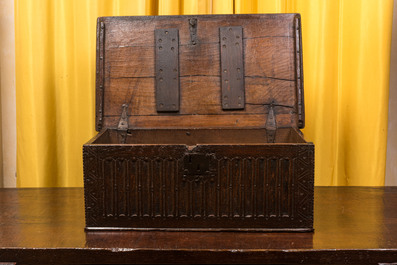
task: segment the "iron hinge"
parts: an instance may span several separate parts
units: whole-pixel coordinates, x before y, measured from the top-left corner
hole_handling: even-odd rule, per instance
[[[269,143],[273,143],[275,142],[275,138],[277,127],[276,116],[274,112],[274,102],[271,102],[271,104],[269,104],[269,109],[267,118],[265,126],[267,136],[267,140]]]
[[[196,45],[198,43],[197,30],[197,18],[190,18],[189,20],[189,24],[190,40],[190,44],[192,45]]]
[[[128,104],[123,104],[122,107],[122,112],[118,125],[118,130],[125,131],[129,130],[128,129],[128,114],[127,116],[128,110]]]

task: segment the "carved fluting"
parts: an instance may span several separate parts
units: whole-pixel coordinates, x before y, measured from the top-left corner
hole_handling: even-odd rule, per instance
[[[295,160],[288,157],[225,157],[214,159],[210,167],[215,169],[207,176],[186,179],[183,159],[137,157],[108,157],[101,160],[99,167],[103,176],[97,179],[94,173],[94,165],[85,167],[87,173],[86,182],[102,180],[102,185],[85,185],[90,187],[86,194],[88,204],[93,203],[97,204],[97,199],[91,193],[104,187],[102,199],[104,217],[109,218],[134,217],[163,218],[173,217],[194,218],[289,218],[294,216],[294,182],[304,181],[298,185],[298,192],[305,194],[298,196],[299,206],[297,210],[300,217],[310,206],[310,189],[305,186],[306,181],[310,181],[310,171],[298,171],[299,180],[294,180],[296,172],[292,169],[301,167],[306,163],[310,163],[310,158],[306,150],[300,158]],[[86,159],[95,158],[95,154],[89,154],[85,152]]]
[[[269,158],[260,158],[264,161],[263,164],[265,165],[264,170],[264,194],[263,213],[266,218],[273,218],[290,217],[292,214],[292,207],[291,203],[293,194],[293,190],[290,179],[294,178],[290,169],[293,166],[291,158],[285,157],[280,158],[274,157]]]
[[[172,217],[176,215],[177,206],[176,201],[178,189],[176,185],[177,173],[177,160],[168,158],[121,158],[109,157],[102,160],[102,168],[105,191],[103,198],[103,202],[105,206],[103,210],[106,217]]]

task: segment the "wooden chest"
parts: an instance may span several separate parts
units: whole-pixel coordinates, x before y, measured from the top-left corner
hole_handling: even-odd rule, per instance
[[[299,129],[304,127],[304,108],[300,14],[260,14],[255,15],[154,16],[146,17],[103,17],[98,19],[97,32],[96,101],[96,127],[99,134],[83,146],[86,225],[87,230],[104,229],[246,231],[313,231],[314,144],[305,141]]]

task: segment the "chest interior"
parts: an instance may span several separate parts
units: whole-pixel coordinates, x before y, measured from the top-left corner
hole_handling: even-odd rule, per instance
[[[266,129],[257,128],[255,129],[145,129],[122,131],[115,129],[104,130],[91,144],[105,145],[109,144],[113,145],[124,144],[132,145],[136,144],[177,145],[186,145],[191,146],[203,144],[220,144],[229,145],[244,144],[293,143],[306,143],[302,135],[295,128],[280,128],[275,131],[275,135],[273,139],[269,139]]]

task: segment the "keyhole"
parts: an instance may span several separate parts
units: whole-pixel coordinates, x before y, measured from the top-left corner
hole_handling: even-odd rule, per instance
[[[197,172],[201,172],[200,165],[201,164],[197,164]]]

